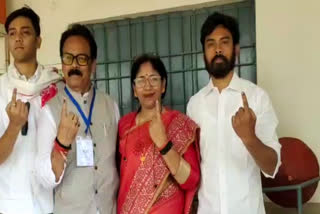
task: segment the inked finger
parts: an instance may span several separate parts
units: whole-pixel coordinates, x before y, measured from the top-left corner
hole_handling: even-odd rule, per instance
[[[249,108],[248,101],[245,93],[243,92],[241,93],[243,102],[243,106],[245,110]]]
[[[18,88],[14,88],[13,90],[11,102],[14,103],[16,103],[17,89]]]
[[[63,103],[61,113],[61,117],[66,117],[67,115],[67,105],[66,98],[63,98]]]

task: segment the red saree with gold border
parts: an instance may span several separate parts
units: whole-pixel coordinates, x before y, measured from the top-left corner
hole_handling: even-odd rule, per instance
[[[199,128],[192,120],[180,112],[172,110],[166,110],[162,115],[162,119],[165,126],[168,138],[173,144],[173,148],[191,165],[191,171],[189,177],[184,184],[178,184],[172,176],[166,164],[158,150],[153,143],[149,134],[149,121],[137,127],[135,120],[137,113],[133,112],[123,117],[119,123],[119,138],[120,136],[119,150],[121,159],[120,168],[120,186],[118,198],[118,214],[143,214],[147,213],[158,214],[167,214],[171,213],[180,214],[186,214],[190,213],[192,202],[197,189],[200,178],[198,140]]]

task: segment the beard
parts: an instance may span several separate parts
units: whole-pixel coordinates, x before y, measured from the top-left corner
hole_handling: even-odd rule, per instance
[[[236,58],[235,49],[233,49],[232,55],[230,60],[229,60],[223,55],[217,55],[213,58],[211,62],[209,63],[205,57],[205,62],[206,68],[210,76],[212,76],[217,79],[221,79],[225,77],[233,70],[235,66],[235,62]],[[220,62],[216,62],[219,60],[220,60]]]

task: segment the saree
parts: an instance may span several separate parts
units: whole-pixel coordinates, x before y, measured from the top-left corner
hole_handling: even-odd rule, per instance
[[[130,113],[122,118],[119,123],[119,151],[121,160],[120,163],[120,185],[118,197],[118,214],[143,214],[147,213],[156,214],[169,213],[186,214],[190,213],[192,202],[197,189],[200,178],[200,169],[199,165],[200,159],[198,145],[199,127],[189,118],[178,111],[170,110],[166,110],[162,115],[162,120],[165,126],[168,139],[173,143],[173,148],[189,163],[192,168],[188,179],[184,184],[178,184],[170,173],[159,151],[153,143],[149,134],[149,121],[140,125],[136,125],[136,120],[137,112]]]

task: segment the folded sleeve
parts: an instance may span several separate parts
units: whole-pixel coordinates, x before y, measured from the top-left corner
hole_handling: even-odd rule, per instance
[[[256,133],[258,138],[267,146],[273,149],[277,154],[277,163],[273,174],[268,174],[262,170],[262,172],[266,177],[273,178],[275,177],[278,171],[281,164],[281,145],[278,140],[278,135],[277,137],[276,129],[278,124],[278,120],[270,99],[267,94],[263,92],[258,101],[261,104],[258,110],[256,126]]]

